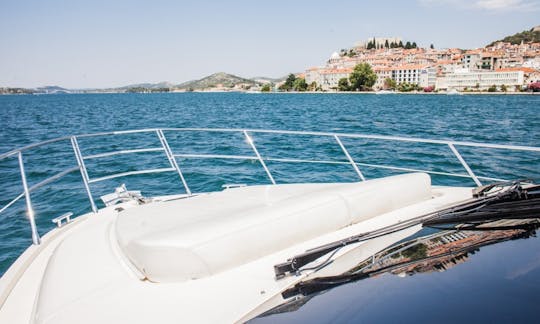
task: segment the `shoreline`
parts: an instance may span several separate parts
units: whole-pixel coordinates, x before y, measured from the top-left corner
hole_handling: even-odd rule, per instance
[[[365,95],[369,94],[382,95],[447,95],[451,96],[474,95],[489,95],[501,96],[508,95],[512,96],[527,95],[540,95],[540,92],[461,92],[456,93],[440,92],[402,92],[380,93],[376,91],[303,91],[265,92],[233,91],[224,91],[218,90],[216,91],[208,90],[202,91],[190,91],[152,92],[88,92],[44,93],[0,93],[0,96],[23,96],[27,95],[31,96],[52,95],[64,95],[97,94],[175,94],[198,93],[198,94],[205,93],[222,93],[245,94],[346,94]]]

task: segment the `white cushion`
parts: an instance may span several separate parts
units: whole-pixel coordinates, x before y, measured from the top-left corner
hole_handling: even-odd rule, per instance
[[[430,178],[427,174],[413,173],[356,183],[336,184],[310,184],[242,187],[180,200],[151,204],[124,211],[117,217],[116,232],[120,246],[134,265],[152,281],[157,282],[180,281],[205,277],[269,254],[290,246],[365,220],[387,212],[431,198]]]

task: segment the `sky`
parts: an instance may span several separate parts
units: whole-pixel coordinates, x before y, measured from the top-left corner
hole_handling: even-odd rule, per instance
[[[292,72],[301,72],[310,67],[323,65],[332,53],[372,37],[400,37],[426,47],[433,43],[436,48],[475,48],[484,46],[494,40],[540,25],[540,0],[422,0],[392,1],[336,0],[330,1],[308,0],[238,1],[128,0],[70,0],[60,1],[0,0],[0,87],[33,87],[56,85],[68,88],[93,88],[116,87],[139,83],[167,81],[177,83],[200,78],[216,72],[225,72],[245,77],[280,77]]]

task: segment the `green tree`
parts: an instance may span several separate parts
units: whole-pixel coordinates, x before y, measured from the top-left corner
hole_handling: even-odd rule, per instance
[[[338,82],[338,90],[341,91],[350,91],[351,89],[351,87],[348,78],[340,78]]]
[[[271,86],[268,84],[264,84],[261,88],[261,92],[270,92],[271,90]]]
[[[430,44],[430,49],[434,49],[434,45],[432,44]]]
[[[412,47],[411,43],[408,41],[407,41],[405,45],[405,49],[411,49]]]
[[[367,49],[373,49],[377,48],[377,45],[374,37],[373,40],[369,41],[367,45]]]
[[[371,49],[375,48],[375,42],[370,40],[367,45],[367,49]]]
[[[417,46],[416,42],[413,42],[411,46],[411,48],[412,48],[416,49],[417,47]]]
[[[402,41],[400,41],[397,47],[403,48],[403,44]]]
[[[390,47],[389,44],[388,40],[385,40],[385,45],[384,46],[385,48],[389,48]]]
[[[500,90],[503,92],[507,92],[507,86],[503,84],[503,85],[500,86]]]
[[[496,85],[493,85],[488,88],[488,92],[496,92],[497,90],[497,89]]]
[[[307,90],[310,91],[317,91],[318,89],[317,83],[314,80],[310,85],[309,83]]]
[[[289,91],[293,89],[295,80],[296,80],[296,76],[295,75],[291,73],[287,78],[285,82],[279,87],[280,90],[285,91]]]
[[[420,85],[417,84],[405,82],[404,82],[397,85],[397,90],[401,92],[419,91],[424,89],[418,86]]]
[[[308,86],[304,78],[296,78],[293,83],[293,90],[298,91],[306,91],[308,87]]]
[[[386,78],[384,81],[384,88],[387,89],[395,89],[397,85],[396,81],[390,78]]]
[[[350,74],[349,79],[351,86],[351,90],[358,90],[362,91],[370,89],[375,83],[377,79],[377,75],[373,71],[371,67],[368,63],[361,63],[356,65],[352,73]]]

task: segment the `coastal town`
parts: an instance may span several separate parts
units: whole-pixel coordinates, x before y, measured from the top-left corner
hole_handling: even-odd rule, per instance
[[[416,42],[406,41],[398,37],[374,37],[359,42],[352,47],[334,52],[322,65],[308,68],[303,72],[290,74],[281,78],[268,78],[264,77],[246,78],[222,72],[215,73],[200,79],[174,84],[169,82],[134,84],[116,88],[68,89],[57,86],[47,86],[36,88],[20,88],[0,87],[0,94],[47,94],[70,93],[142,93],[175,92],[321,92],[436,93],[458,94],[467,93],[527,93],[540,92],[540,25],[529,30],[509,36],[483,47],[474,49],[447,48],[439,49],[432,44],[427,47],[419,47]]]
[[[394,37],[390,38],[373,38],[359,43],[355,46],[332,54],[324,66],[310,67],[298,78],[305,78],[306,83],[316,85],[320,91],[340,91],[340,80],[347,80],[358,64],[368,63],[377,77],[372,90],[408,90],[429,92],[434,91],[459,91],[520,92],[539,85],[540,79],[540,42],[523,42],[516,44],[500,41],[486,47],[468,50],[455,48],[435,49],[432,45],[428,48],[418,48],[415,43],[407,42],[404,47],[401,38]],[[540,25],[531,30],[540,33]]]

